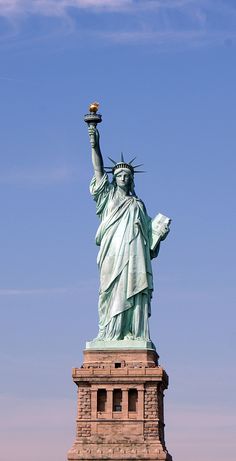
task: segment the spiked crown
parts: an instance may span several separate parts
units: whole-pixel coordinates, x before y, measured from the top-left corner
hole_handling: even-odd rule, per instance
[[[105,170],[109,173],[115,174],[115,171],[118,169],[129,169],[132,174],[133,175],[137,173],[142,173],[145,171],[141,171],[135,170],[135,169],[141,166],[142,166],[142,164],[136,165],[132,165],[133,161],[137,158],[135,156],[131,161],[127,163],[124,159],[123,153],[121,153],[121,160],[118,162],[109,157],[108,157],[111,162],[112,162],[114,166],[110,167],[105,167]]]

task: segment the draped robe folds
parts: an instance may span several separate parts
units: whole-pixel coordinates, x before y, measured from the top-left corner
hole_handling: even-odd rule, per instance
[[[143,202],[135,196],[126,196],[117,203],[113,201],[115,194],[116,186],[109,182],[107,174],[104,175],[98,184],[94,176],[90,185],[90,191],[96,203],[96,211],[101,221],[96,236],[96,243],[100,248],[97,259],[100,274],[99,309],[99,333],[97,339],[118,339],[135,338],[150,339],[148,323],[148,318],[151,313],[150,304],[153,287],[152,269],[151,267],[149,235],[150,219],[147,214]]]

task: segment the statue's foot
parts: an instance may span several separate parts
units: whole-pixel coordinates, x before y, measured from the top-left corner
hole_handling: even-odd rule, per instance
[[[123,339],[126,340],[134,340],[135,338],[131,333],[127,333],[129,334],[125,335]]]

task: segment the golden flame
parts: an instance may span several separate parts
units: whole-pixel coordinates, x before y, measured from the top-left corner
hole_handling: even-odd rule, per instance
[[[90,104],[89,109],[90,113],[94,113],[96,114],[98,110],[99,106],[99,103],[98,102],[94,102]]]

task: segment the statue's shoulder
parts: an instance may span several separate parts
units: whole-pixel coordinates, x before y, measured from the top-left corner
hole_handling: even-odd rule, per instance
[[[144,203],[139,197],[135,196],[134,197],[136,200],[139,206],[146,212],[146,208]]]
[[[98,179],[94,175],[91,181],[90,186],[90,192],[94,198],[97,198],[99,196],[104,195],[102,196],[107,195],[114,189],[114,186],[109,180],[107,173],[104,173],[104,174],[100,180],[96,180]]]

